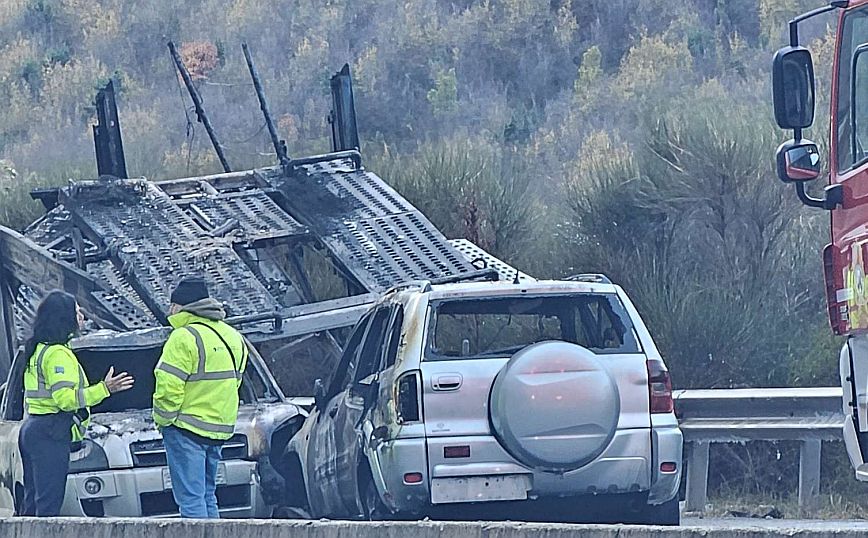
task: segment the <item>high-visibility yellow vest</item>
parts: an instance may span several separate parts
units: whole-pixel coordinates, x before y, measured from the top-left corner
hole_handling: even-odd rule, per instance
[[[29,415],[44,415],[62,412],[73,412],[73,423],[70,440],[77,441],[82,440],[89,421],[90,407],[98,404],[110,395],[104,381],[90,386],[82,368],[72,350],[61,344],[48,345],[39,343],[30,359],[24,374],[25,408]]]
[[[158,427],[173,426],[184,429],[209,439],[226,440],[232,436],[237,418],[239,402],[238,392],[247,363],[248,353],[246,342],[240,333],[222,321],[211,320],[183,311],[169,317],[170,324],[175,328],[164,346],[160,359],[155,369],[156,386],[153,401],[153,418]]]

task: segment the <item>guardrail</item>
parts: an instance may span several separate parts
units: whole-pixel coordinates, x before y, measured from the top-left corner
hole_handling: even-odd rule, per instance
[[[686,487],[686,512],[701,512],[705,509],[707,494],[709,447],[711,443],[790,440],[801,441],[799,480],[799,507],[808,513],[815,507],[819,490],[822,441],[841,440],[844,417],[842,406],[842,391],[840,387],[823,387],[818,388],[734,389],[705,389],[676,391],[674,395],[676,413],[685,441],[685,458],[687,462]]]

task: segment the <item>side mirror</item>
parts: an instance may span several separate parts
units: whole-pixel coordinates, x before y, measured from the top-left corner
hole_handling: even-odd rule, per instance
[[[821,161],[817,145],[809,140],[802,140],[798,141],[790,140],[781,145],[776,152],[777,170],[778,177],[785,183],[810,181],[818,178],[821,170]]]
[[[797,47],[788,46],[778,50],[774,57],[773,64],[773,85],[775,120],[782,129],[801,129],[809,127],[813,122],[815,103],[815,88],[813,64],[811,55],[809,50],[801,46]]]
[[[324,409],[327,403],[326,398],[326,390],[322,379],[317,378],[314,383],[314,405],[316,408],[321,410]]]

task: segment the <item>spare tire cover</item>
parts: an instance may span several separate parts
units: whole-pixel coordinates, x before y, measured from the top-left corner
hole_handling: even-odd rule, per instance
[[[519,461],[533,468],[561,472],[579,468],[599,456],[611,441],[616,431],[620,410],[620,399],[616,383],[591,351],[575,344],[559,341],[546,341],[531,345],[516,353],[496,376],[490,395],[490,419],[496,436],[503,447]]]

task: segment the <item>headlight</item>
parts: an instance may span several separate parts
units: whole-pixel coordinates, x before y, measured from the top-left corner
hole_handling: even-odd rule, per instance
[[[109,466],[105,452],[101,447],[91,440],[87,439],[83,441],[80,449],[74,452],[70,453],[70,462],[69,473],[77,473],[103,470],[107,470]]]

